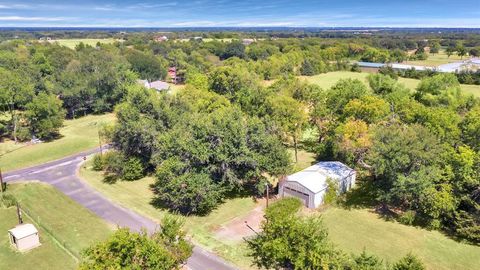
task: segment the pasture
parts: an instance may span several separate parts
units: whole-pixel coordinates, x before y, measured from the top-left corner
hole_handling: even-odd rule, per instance
[[[99,43],[107,44],[111,44],[118,41],[118,42],[122,42],[122,40],[112,39],[114,38],[111,38],[107,39],[62,39],[52,40],[48,42],[54,43],[58,43],[59,45],[67,47],[73,49],[79,44],[82,42],[86,45],[88,45],[94,47]]]
[[[9,184],[7,192],[15,196],[24,211],[24,222],[33,223],[39,230],[41,246],[25,253],[20,253],[11,248],[6,231],[14,227],[17,222],[16,209],[12,207],[5,209],[0,208],[0,257],[0,269],[76,269],[81,251],[95,242],[105,239],[112,231],[113,227],[102,220],[95,215],[49,185],[38,183],[30,183],[26,184]]]
[[[367,76],[371,73],[360,73],[356,72],[340,71],[336,71],[313,76],[300,76],[299,78],[307,80],[310,83],[316,84],[325,89],[329,89],[337,82],[341,79],[345,79],[349,78],[353,79],[357,79],[363,82],[368,86]],[[398,81],[403,84],[408,88],[414,91],[421,80],[399,77]],[[480,97],[480,85],[466,85],[462,84],[461,86],[462,90],[466,93],[472,94],[477,97]]]
[[[12,141],[8,140],[0,143],[0,163],[3,171],[7,171],[40,164],[67,156],[99,146],[98,131],[99,127],[104,124],[113,123],[115,118],[114,114],[106,114],[104,115],[91,115],[72,120],[66,120],[63,127],[60,130],[61,138],[50,142],[46,142],[34,145],[30,145],[23,143],[16,144]]]
[[[425,60],[406,61],[401,64],[406,64],[424,66],[436,67],[440,65],[455,62],[461,61],[466,59],[469,58],[465,56],[462,58],[455,53],[450,56],[449,58],[445,51],[444,49],[440,50],[438,54],[432,55],[434,54],[429,54],[427,59]]]

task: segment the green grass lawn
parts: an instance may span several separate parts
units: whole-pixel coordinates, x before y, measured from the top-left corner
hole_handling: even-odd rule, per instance
[[[344,71],[336,71],[317,75],[313,76],[300,76],[299,78],[307,80],[310,83],[316,84],[320,86],[324,89],[328,89],[341,79],[351,78],[352,79],[357,79],[363,82],[368,85],[367,77],[370,73],[361,72],[363,73]],[[463,91],[467,93],[472,94],[477,97],[480,97],[480,85],[466,85],[462,84],[461,87]],[[415,79],[405,78],[400,77],[398,80],[399,82],[404,84],[408,88],[413,90],[416,88],[420,81]]]
[[[62,137],[54,141],[27,146],[24,144],[19,144],[15,145],[13,141],[7,141],[0,143],[0,155],[8,150],[16,150],[0,156],[0,164],[3,171],[7,171],[11,170],[35,165],[61,158],[70,155],[99,146],[98,137],[98,128],[103,123],[112,123],[115,118],[113,114],[107,114],[105,115],[91,115],[73,120],[66,120],[60,131]]]
[[[360,209],[350,210],[334,207],[330,207],[322,214],[324,222],[329,231],[330,239],[340,248],[347,252],[351,252],[355,254],[361,253],[364,248],[369,252],[377,255],[385,261],[393,262],[410,252],[412,252],[420,257],[427,266],[428,269],[460,269],[464,270],[471,269],[478,269],[480,262],[480,247],[457,242],[449,238],[437,231],[428,231],[423,229],[383,220],[377,214],[373,213],[366,209]]]
[[[440,52],[439,53],[434,55],[430,54],[426,60],[409,61],[405,61],[403,64],[417,65],[422,66],[427,66],[436,67],[443,64],[460,61],[467,59],[468,58],[464,56],[462,59],[459,55],[454,54],[449,57],[447,55],[444,50],[440,50]]]
[[[81,251],[95,242],[103,240],[113,231],[113,227],[102,220],[93,213],[78,204],[49,185],[38,183],[30,183],[26,184],[12,184],[8,186],[7,192],[13,194],[28,215],[24,215],[25,222],[31,222],[29,215],[33,220],[35,225],[40,232],[41,246],[24,254],[14,251],[9,245],[9,241],[6,231],[16,224],[15,208],[0,209],[0,229],[2,233],[0,237],[0,269],[74,269],[78,266],[75,259],[59,246],[59,242],[66,247],[74,256],[79,257]]]
[[[20,253],[10,246],[10,242],[6,231],[12,228],[17,224],[16,210],[13,207],[8,209],[0,209],[0,231],[2,232],[0,235],[0,269],[15,269],[19,270],[42,269],[50,269],[55,270],[72,269],[76,269],[76,262],[74,258],[69,255],[54,242],[53,239],[48,236],[42,228],[38,228],[40,236],[41,246],[25,253]],[[31,223],[31,222],[26,216],[23,221]]]
[[[215,253],[244,269],[250,268],[251,261],[246,255],[247,250],[243,241],[229,241],[215,236],[216,229],[236,217],[246,216],[256,205],[252,198],[236,198],[228,200],[207,216],[201,217],[190,216],[186,218],[185,229],[194,242]],[[165,210],[155,208],[150,203],[153,197],[153,194],[149,187],[155,180],[150,177],[135,181],[120,181],[114,184],[107,184],[103,182],[103,177],[101,172],[92,171],[88,160],[87,169],[81,168],[80,175],[85,181],[97,190],[113,201],[125,207],[158,221],[166,214]]]
[[[122,40],[118,40],[111,38],[109,39],[61,39],[53,40],[50,42],[55,43],[57,43],[62,46],[65,46],[69,48],[74,49],[76,45],[78,45],[82,41],[85,45],[89,45],[95,47],[98,42],[106,44],[110,44]]]

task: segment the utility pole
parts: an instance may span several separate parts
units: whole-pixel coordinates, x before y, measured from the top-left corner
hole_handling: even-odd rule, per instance
[[[99,143],[100,153],[101,157],[103,155],[102,142],[101,137],[101,133],[99,129],[98,131],[98,135]]]
[[[24,223],[23,222],[23,221],[20,207],[18,201],[16,205],[17,209],[17,213],[18,221],[19,225]]]
[[[4,186],[2,172],[0,168],[0,193],[3,193],[4,191]]]

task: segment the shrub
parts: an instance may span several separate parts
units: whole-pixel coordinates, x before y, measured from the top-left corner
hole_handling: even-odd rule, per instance
[[[28,127],[18,127],[16,134],[18,140],[21,141],[27,141],[31,139],[32,138],[31,135],[30,131]]]
[[[15,197],[13,195],[9,194],[3,194],[1,195],[0,196],[0,206],[5,207],[3,208],[8,208],[16,205],[17,201]]]
[[[422,270],[426,269],[424,265],[421,260],[414,255],[410,253],[404,257],[394,264],[392,269],[395,270]]]
[[[416,212],[414,211],[411,210],[404,212],[398,219],[399,222],[406,225],[413,225],[415,221],[416,217]]]
[[[333,179],[328,178],[327,181],[327,188],[324,199],[324,203],[327,204],[331,204],[335,202],[337,198],[338,194],[338,186],[335,181],[331,180]]]
[[[129,157],[124,164],[122,171],[122,179],[130,181],[134,180],[138,180],[144,176],[144,167],[142,162],[139,158],[133,157]]]
[[[100,171],[104,169],[104,160],[102,155],[98,154],[97,154],[93,156],[92,166],[93,170],[98,171]]]
[[[106,153],[105,153],[103,159],[104,157],[104,181],[109,183],[113,183],[115,182],[122,177],[123,166],[124,160],[123,156],[118,152],[114,151],[110,151]]]

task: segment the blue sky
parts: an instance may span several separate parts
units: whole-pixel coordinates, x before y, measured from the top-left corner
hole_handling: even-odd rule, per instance
[[[49,1],[0,0],[0,26],[50,26],[65,27],[69,26],[88,27],[210,27],[219,26],[270,26],[353,27],[460,27],[480,27],[480,0],[368,0],[248,0],[244,1],[224,0],[208,0],[132,1],[128,0],[122,1],[101,0],[95,1],[86,0],[68,1]]]

